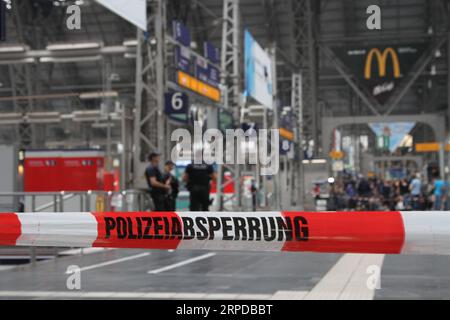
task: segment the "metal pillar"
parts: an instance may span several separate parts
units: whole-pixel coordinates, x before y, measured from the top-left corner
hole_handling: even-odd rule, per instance
[[[292,27],[293,49],[292,55],[293,61],[298,63],[302,74],[303,98],[303,103],[304,107],[303,112],[304,119],[303,126],[304,137],[306,141],[313,139],[314,143],[314,155],[318,154],[319,138],[319,131],[317,101],[317,56],[315,19],[313,6],[316,1],[312,0],[291,0],[291,9],[293,28]]]
[[[296,152],[299,153],[295,156],[296,164],[295,176],[296,178],[295,189],[298,193],[292,199],[298,199],[295,204],[298,207],[302,210],[304,205],[305,197],[304,171],[303,162],[304,155],[303,144],[304,139],[303,130],[303,108],[302,85],[302,74],[292,74],[292,83],[291,106],[293,111],[296,115],[297,121]]]
[[[272,127],[274,129],[279,129],[279,114],[277,96],[277,83],[276,78],[277,80],[276,55],[276,49],[274,46],[270,51],[271,60],[272,64],[272,73],[274,81],[273,82],[273,117],[272,122],[273,120]],[[282,191],[280,175],[279,173],[273,177],[274,185],[274,192],[275,198],[274,204],[275,210],[281,210],[282,197],[281,193]],[[275,152],[279,152],[279,150],[275,150]],[[283,169],[286,170],[286,165]],[[271,149],[274,147],[272,144]]]
[[[147,156],[150,152],[157,151],[161,152],[164,161],[166,157],[164,145],[168,142],[165,136],[165,130],[166,120],[163,113],[164,105],[164,95],[166,83],[165,68],[165,39],[166,17],[166,0],[158,0],[156,1],[151,1],[148,5],[151,11],[148,21],[148,32],[144,33],[140,28],[137,32],[136,79],[135,104],[134,127],[134,139],[133,180],[135,187],[140,179],[139,172],[141,167]]]
[[[222,80],[221,78],[223,102],[224,108],[232,111],[235,121],[239,122],[241,106],[240,97],[240,64],[239,53],[240,49],[239,32],[240,28],[239,15],[239,0],[225,0],[223,7],[222,47],[221,56]],[[236,164],[233,166],[226,166],[233,175],[235,186],[235,207],[240,209],[241,205],[240,178],[240,166]],[[217,199],[219,210],[223,210],[223,170],[225,165],[218,165]]]
[[[447,71],[447,127],[446,138],[448,138],[444,141],[444,145],[450,141],[450,72]],[[447,40],[447,70],[450,70],[450,28],[448,29]],[[450,169],[450,153],[446,151],[447,155],[447,164]],[[447,16],[450,22],[450,1],[448,4],[448,12]]]
[[[31,67],[27,64],[9,65],[9,73],[13,97],[15,98],[19,96],[33,96],[31,78]],[[12,12],[13,20],[17,33],[18,41],[25,44],[27,39],[22,22],[21,15],[26,15],[29,11],[29,3],[26,1],[18,1],[12,4]],[[33,138],[32,125],[24,121],[18,125],[19,148],[24,148],[32,146]],[[15,111],[24,115],[28,112],[32,111],[34,107],[33,99],[29,98],[25,100],[14,99],[13,102]]]
[[[224,90],[224,108],[233,110],[235,120],[240,118],[240,75],[239,50],[240,46],[239,35],[240,26],[239,19],[239,0],[225,0],[223,10],[222,50],[221,54],[222,72],[223,70],[222,83],[226,90]]]

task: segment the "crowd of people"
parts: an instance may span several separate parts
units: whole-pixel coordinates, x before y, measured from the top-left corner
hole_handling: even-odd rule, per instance
[[[419,172],[400,179],[381,179],[376,177],[366,178],[360,175],[355,179],[349,178],[338,181],[330,186],[329,199],[328,198],[327,210],[334,211],[341,211],[345,210],[354,211],[405,211],[412,210],[416,211],[435,210],[447,210],[450,204],[449,197],[449,184],[436,173],[426,180]]]

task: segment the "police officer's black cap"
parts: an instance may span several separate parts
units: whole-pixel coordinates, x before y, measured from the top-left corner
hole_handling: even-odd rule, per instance
[[[149,161],[153,160],[153,158],[154,158],[161,155],[160,153],[156,152],[152,152],[149,156],[149,158],[148,156]]]

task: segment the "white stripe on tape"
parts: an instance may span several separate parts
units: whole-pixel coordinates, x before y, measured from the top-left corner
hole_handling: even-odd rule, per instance
[[[433,254],[450,255],[450,213],[437,211],[435,212],[401,212],[405,231],[405,239],[402,254]]]
[[[68,212],[62,213],[17,213],[22,227],[22,233],[17,242],[17,245],[54,246],[55,243],[62,247],[66,246],[71,247],[90,247],[97,238],[98,233],[97,226],[97,222],[94,216],[90,213],[82,213],[78,212],[74,213]]]
[[[16,244],[18,246],[33,246],[36,240],[39,236],[39,217],[37,214],[29,213],[16,213],[19,219],[21,224],[21,236],[17,239]]]

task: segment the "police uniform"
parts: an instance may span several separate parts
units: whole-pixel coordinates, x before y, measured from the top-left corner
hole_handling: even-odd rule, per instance
[[[160,212],[167,211],[167,206],[166,197],[167,193],[165,189],[152,187],[149,178],[155,177],[158,182],[164,184],[164,179],[162,174],[158,167],[155,167],[151,165],[146,169],[145,173],[151,196],[155,207],[155,211]]]
[[[214,172],[213,166],[206,164],[191,164],[186,167],[186,172],[188,179],[187,188],[190,193],[190,211],[208,211],[210,203],[210,186],[211,176]]]
[[[169,172],[163,175],[163,179],[165,184],[170,178],[171,180],[171,184],[170,182],[171,189],[170,193],[167,194],[166,199],[166,207],[168,211],[175,211],[176,209],[176,200],[178,196],[179,192],[179,182],[177,178]]]

